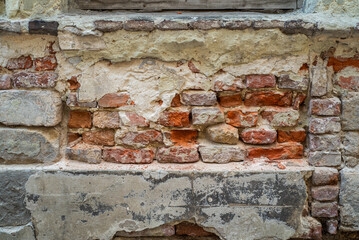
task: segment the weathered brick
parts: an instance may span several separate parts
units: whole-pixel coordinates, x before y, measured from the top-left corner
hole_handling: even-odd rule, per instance
[[[311,118],[309,124],[309,131],[312,133],[316,134],[333,133],[337,133],[341,131],[341,127],[340,118],[338,117],[330,117],[326,118]]]
[[[91,112],[85,111],[70,111],[70,114],[68,123],[68,127],[71,128],[91,128],[92,116]]]
[[[222,72],[218,74],[213,78],[214,85],[213,89],[215,90],[213,91],[239,91],[246,88],[244,81],[244,78],[238,77],[236,77],[228,73]]]
[[[309,134],[309,146],[310,150],[315,151],[334,151],[339,150],[341,142],[340,140],[340,136],[338,135],[315,135]]]
[[[212,144],[204,144],[199,146],[199,150],[202,161],[208,163],[222,163],[235,162],[244,161],[246,157],[247,152],[244,146],[240,145],[230,146],[232,145],[218,144],[214,144],[210,143]]]
[[[178,235],[182,236],[182,235],[194,237],[200,237],[213,236],[217,236],[213,233],[205,231],[202,227],[201,227],[193,223],[187,222],[181,222],[175,226],[176,231],[176,235]]]
[[[260,158],[267,158],[271,160],[293,159],[299,159],[303,157],[303,145],[298,143],[290,142],[292,143],[287,143],[277,144],[273,146],[265,147],[257,147],[249,148],[248,151],[248,159],[253,160],[251,159]]]
[[[122,92],[118,93],[112,93],[106,94],[98,101],[98,105],[99,107],[110,108],[117,108],[123,106],[129,105],[133,105],[133,103],[131,99],[130,100],[130,95],[127,93]]]
[[[75,141],[79,139],[80,139],[81,135],[77,133],[73,133],[69,132],[67,134],[67,141],[69,145],[70,143]]]
[[[326,166],[330,167],[339,166],[341,163],[341,153],[339,152],[323,152],[319,151],[321,152],[310,152],[308,161],[311,165],[319,167],[326,167]]]
[[[194,107],[192,110],[192,123],[195,125],[209,125],[223,122],[225,121],[223,112],[220,108],[216,107]]]
[[[150,124],[148,120],[134,112],[120,112],[119,114],[121,121],[122,124],[126,126],[131,126],[144,127],[148,127]]]
[[[158,148],[158,150],[156,156],[157,161],[163,163],[188,163],[195,162],[199,161],[199,155],[198,151],[197,146],[186,147],[182,146],[174,146],[172,147],[167,147],[169,148],[164,147]]]
[[[359,141],[359,133],[357,132],[345,132],[344,135],[343,139],[343,143],[344,155],[346,155],[359,156],[359,144],[357,144]]]
[[[327,217],[325,218],[333,217],[337,217],[338,215],[338,206],[337,202],[319,202],[316,201],[312,202],[312,216],[315,217]]]
[[[92,131],[86,132],[82,134],[83,140],[85,143],[95,145],[104,145],[111,146],[115,144],[114,137],[115,139],[115,132],[112,130],[95,130],[97,131]]]
[[[66,81],[70,84],[69,89],[71,90],[75,90],[79,89],[81,85],[78,81],[77,76],[72,76],[71,78]]]
[[[193,91],[189,91],[187,92],[183,92],[181,96],[182,103],[185,105],[202,106],[208,106],[215,105],[217,102],[217,98],[215,93],[213,92]]]
[[[164,20],[156,25],[156,28],[162,30],[185,30],[189,28],[188,25],[189,24],[174,21],[166,20]]]
[[[103,151],[103,160],[109,162],[117,163],[130,164],[147,164],[153,162],[155,154],[153,150],[151,149],[128,149],[120,147],[106,147]]]
[[[35,73],[19,72],[21,73],[16,73],[12,75],[12,80],[14,87],[31,88],[31,87],[44,88],[50,88],[55,87],[55,86],[58,76],[57,74],[52,72],[39,73]]]
[[[334,71],[337,72],[341,71],[342,70],[347,67],[352,66],[350,67],[355,67],[359,68],[359,59],[351,58],[344,58],[340,57],[334,58],[336,57],[330,57],[328,61],[327,66],[332,66]]]
[[[120,117],[118,112],[96,111],[98,112],[94,112],[93,117],[93,124],[95,127],[102,128],[119,128],[120,126]]]
[[[133,147],[140,148],[148,146],[150,144],[158,144],[163,142],[163,137],[161,132],[154,130],[147,130],[135,132],[129,131],[131,132],[125,132],[121,130],[117,131],[116,130],[116,135],[115,140],[116,138],[116,143]]]
[[[328,220],[326,223],[327,228],[327,232],[330,234],[334,235],[337,234],[338,222],[337,220]]]
[[[219,100],[219,104],[223,107],[233,107],[238,106],[242,104],[242,98],[241,94],[220,94],[218,98]]]
[[[35,20],[31,20],[28,25],[29,33],[32,34],[39,34],[44,35],[48,34],[50,35],[57,36],[58,34],[58,29],[59,23],[55,21],[51,21]]]
[[[170,138],[172,142],[176,145],[186,146],[191,145],[196,143],[198,132],[196,129],[182,129],[180,130],[172,130],[170,133]]]
[[[278,80],[278,86],[280,89],[284,89],[299,90],[303,91],[307,90],[309,81],[307,77],[303,76],[291,76],[287,74],[281,74]]]
[[[238,110],[236,110],[228,111],[226,115],[226,123],[236,127],[255,127],[257,124],[259,114],[258,111],[254,111],[242,109]]]
[[[155,29],[155,25],[153,21],[141,20],[127,20],[124,24],[124,29],[128,31],[147,31],[147,32],[151,31]]]
[[[176,94],[172,100],[171,103],[171,107],[180,107],[182,105],[181,102],[180,95],[178,94]]]
[[[190,22],[190,25],[193,29],[208,30],[221,28],[222,24],[222,22],[218,20],[200,20],[196,21]]]
[[[123,22],[121,21],[117,21],[99,20],[94,21],[95,29],[100,31],[103,32],[113,32],[119,30],[121,30],[123,27]]]
[[[97,102],[96,101],[88,102],[82,102],[78,101],[77,94],[78,93],[73,92],[68,94],[66,101],[67,106],[74,107],[78,107],[95,108],[97,106]]]
[[[359,93],[349,93],[342,97],[342,112],[343,110],[342,117],[342,126],[343,130],[359,130],[359,118],[358,120],[359,112]]]
[[[11,75],[7,74],[0,74],[0,90],[6,90],[11,88]]]
[[[299,108],[304,102],[306,98],[306,94],[304,93],[297,93],[295,97],[294,96],[293,106],[292,104],[293,108],[293,109],[298,110]]]
[[[206,132],[208,137],[211,141],[221,143],[234,144],[238,143],[239,136],[238,131],[238,129],[227,124],[223,123],[223,124],[214,125],[209,127],[207,127]]]
[[[66,154],[67,158],[71,160],[75,160],[89,163],[93,164],[100,163],[102,159],[102,149],[100,146],[90,145],[83,143],[79,143],[74,146],[66,148]]]
[[[339,186],[332,186],[328,185],[330,186],[326,186],[312,187],[311,190],[312,198],[319,201],[331,201],[335,200],[338,196],[339,192]]]
[[[299,112],[290,108],[266,108],[261,114],[262,118],[268,121],[268,122],[271,126],[278,127],[291,127],[296,126],[300,116]]]
[[[317,186],[328,185],[336,185],[338,182],[338,178],[339,174],[338,170],[334,168],[322,167],[316,167],[313,173],[312,178],[312,184]]]
[[[311,114],[322,116],[336,116],[340,115],[340,111],[341,103],[339,99],[334,97],[335,98],[317,99],[312,99],[310,102],[310,110]]]
[[[259,74],[255,75],[247,75],[246,78],[246,84],[247,88],[274,88],[276,85],[276,77],[273,75],[264,75]]]
[[[14,125],[37,126],[54,126],[61,122],[62,116],[62,103],[59,93],[52,91],[37,91],[15,90],[5,90],[0,92],[0,122],[6,125]]]
[[[55,70],[57,66],[57,60],[55,55],[51,55],[44,57],[40,58],[36,58],[34,61],[35,65],[35,70],[38,71],[42,71]]]
[[[28,69],[32,67],[33,66],[33,62],[31,57],[29,56],[22,56],[18,58],[12,58],[8,60],[6,68],[10,70],[24,69]]]
[[[343,156],[343,160],[344,160],[346,166],[352,168],[356,167],[359,163],[359,158],[357,157],[347,156]]]
[[[287,130],[278,130],[278,141],[279,143],[288,142],[304,142],[306,138],[306,133],[304,129],[300,128],[301,129]]]
[[[287,106],[291,106],[292,102],[292,92],[267,91],[258,91],[254,92],[249,92],[246,94],[244,104],[248,106],[283,106],[281,107]]]
[[[189,112],[186,111],[182,112],[178,111],[174,112],[168,111],[164,111],[166,112],[162,112],[160,117],[159,120],[159,124],[164,125],[162,126],[177,127],[187,127],[190,125]]]
[[[347,76],[349,77],[341,76],[336,76],[335,84],[339,86],[340,88],[345,89],[351,91],[359,91],[359,76]]]
[[[326,67],[320,66],[313,66],[312,69],[311,78],[312,82],[311,89],[311,96],[319,97],[322,96],[326,95],[327,91],[327,88],[328,80]]]
[[[270,144],[275,142],[277,138],[277,132],[275,129],[265,126],[259,126],[261,127],[245,129],[241,132],[240,136],[243,141],[243,142],[253,144]]]

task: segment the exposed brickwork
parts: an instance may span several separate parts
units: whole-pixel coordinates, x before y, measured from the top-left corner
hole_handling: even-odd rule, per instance
[[[18,58],[13,58],[8,60],[6,68],[10,70],[27,69],[31,68],[33,66],[33,62],[31,57],[29,56],[22,56]]]
[[[248,148],[248,157],[249,159],[260,158],[267,158],[271,160],[292,159],[299,159],[303,157],[303,145],[302,145],[298,143],[282,143],[284,144],[279,144],[269,147]]]
[[[306,133],[304,129],[297,129],[295,130],[278,130],[278,141],[279,143],[288,142],[304,142],[306,138]]]
[[[188,127],[190,124],[189,116],[189,112],[174,112],[166,111],[168,112],[163,112],[159,120],[159,124],[164,125],[162,126],[179,127]]]
[[[257,91],[255,92],[249,92],[246,94],[244,104],[248,106],[291,106],[292,102],[292,92],[267,91]]]
[[[35,66],[35,70],[38,71],[45,71],[52,70],[56,69],[57,65],[57,60],[55,56],[56,55],[51,55],[41,58],[37,58],[34,60]]]
[[[103,96],[98,102],[99,107],[110,108],[115,108],[119,107],[133,104],[128,93],[111,93]]]
[[[83,140],[84,142],[88,144],[99,145],[111,146],[115,144],[114,138],[115,136],[115,132],[112,130],[95,130],[97,131],[92,131],[86,132],[82,134]]]
[[[246,78],[246,82],[247,88],[274,88],[276,85],[276,79],[274,75],[247,75]]]
[[[68,127],[73,128],[91,128],[92,122],[92,116],[91,112],[85,111],[71,111],[70,114],[69,118]]]
[[[259,113],[257,111],[241,110],[235,110],[231,111],[228,111],[226,117],[226,122],[231,125],[237,127],[253,127],[257,125],[258,117]]]
[[[149,149],[138,149],[140,150],[122,148],[118,147],[114,147],[110,148],[104,148],[103,153],[103,160],[109,162],[119,163],[130,164],[143,164],[150,163],[153,161],[154,157],[155,154],[153,150]]]
[[[180,145],[185,146],[195,144],[198,136],[198,131],[195,129],[187,129],[182,130],[172,130],[170,134],[170,137],[171,141],[177,145]]]
[[[17,73],[12,76],[12,80],[14,87],[19,88],[29,88],[33,87],[42,88],[51,88],[55,86],[58,75],[55,73],[50,72],[42,73],[35,73],[19,72],[21,73]]]

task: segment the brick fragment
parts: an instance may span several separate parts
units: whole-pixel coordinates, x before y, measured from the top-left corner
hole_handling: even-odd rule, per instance
[[[112,147],[110,148],[108,147],[103,149],[103,160],[109,162],[117,163],[130,164],[147,164],[153,162],[155,154],[153,150],[151,149],[128,149],[120,147]]]
[[[7,63],[6,68],[10,70],[27,69],[31,68],[33,66],[33,62],[31,57],[29,56],[22,56],[18,58],[13,58],[9,59]]]
[[[281,89],[287,89],[304,91],[307,90],[309,81],[307,77],[303,76],[291,76],[287,74],[281,74],[278,80],[278,87]]]
[[[42,71],[55,70],[57,66],[57,60],[55,56],[56,55],[50,55],[45,57],[39,58],[37,58],[34,60],[35,64],[35,70],[38,71]]]
[[[324,135],[317,135],[309,134],[309,146],[310,150],[315,151],[334,151],[339,150],[341,142],[340,137],[339,135],[328,135],[330,134]]]
[[[68,94],[66,101],[67,106],[74,107],[78,107],[95,108],[97,106],[97,102],[96,101],[88,102],[82,102],[78,101],[77,94],[78,93],[73,92]]]
[[[223,107],[233,107],[238,106],[242,104],[242,98],[241,94],[225,94],[227,95],[220,94],[219,97],[219,104]]]
[[[155,29],[155,25],[153,21],[139,20],[129,20],[124,23],[124,29],[128,31],[147,31],[147,32],[151,31]]]
[[[197,139],[198,133],[199,132],[195,129],[183,129],[179,130],[172,130],[170,133],[170,138],[172,142],[176,145],[187,146],[195,144]]]
[[[225,120],[223,111],[217,107],[194,107],[192,110],[192,123],[195,125],[209,125],[224,122]]]
[[[253,160],[251,159],[260,158],[267,158],[271,160],[295,159],[299,159],[303,157],[303,145],[298,143],[292,143],[287,143],[277,144],[273,146],[267,147],[259,147],[249,148],[248,151],[248,159]]]
[[[311,114],[315,115],[324,116],[336,116],[340,115],[340,109],[341,103],[339,99],[337,98],[328,98],[326,99],[312,99],[310,103],[310,110]]]
[[[163,111],[159,119],[159,124],[164,125],[162,126],[177,127],[188,127],[190,124],[189,116],[189,112],[177,112],[165,111],[164,113]]]
[[[57,73],[50,72],[40,73],[35,73],[19,72],[21,73],[16,73],[12,75],[12,80],[14,87],[21,88],[29,88],[33,87],[42,88],[50,88],[55,87],[58,76]]]
[[[277,137],[277,131],[274,129],[266,126],[262,126],[260,127],[254,128],[250,128],[246,129],[241,132],[240,136],[243,141],[243,142],[251,144],[270,144],[275,142]]]
[[[337,133],[341,131],[341,125],[340,118],[338,117],[330,117],[326,118],[311,118],[309,124],[309,131],[312,133],[316,134],[333,133]]]
[[[189,91],[187,92],[183,92],[181,96],[182,102],[184,105],[201,106],[208,106],[215,105],[217,102],[217,98],[215,93],[214,92],[194,91]]]
[[[227,124],[223,123],[224,124],[219,124],[208,127],[207,126],[206,132],[208,137],[211,141],[219,143],[234,144],[238,143],[239,136],[238,131],[238,129]]]
[[[197,148],[197,146],[186,147],[182,146],[174,146],[172,147],[167,147],[169,148],[163,147],[159,148],[157,152],[156,157],[157,161],[161,162],[162,163],[190,163],[199,161],[199,154]]]
[[[134,112],[120,112],[119,114],[121,121],[122,124],[126,126],[131,126],[144,127],[148,127],[150,124],[148,120]]]
[[[133,102],[132,102],[128,93],[124,93],[122,92],[120,93],[113,93],[105,94],[98,102],[99,107],[112,108],[116,108],[128,105],[133,105]]]
[[[267,120],[270,125],[276,127],[292,127],[297,125],[300,116],[298,111],[290,108],[268,108],[262,112],[261,115],[263,119]]]
[[[320,151],[316,152],[310,152],[308,162],[311,164],[309,165],[320,167],[332,167],[339,166],[341,163],[341,153],[339,152],[325,152]]]
[[[85,162],[92,164],[96,164],[101,162],[102,160],[102,149],[100,146],[90,145],[83,143],[79,143],[75,145],[76,146],[66,148],[66,154],[67,158],[71,160],[75,160]]]
[[[172,100],[171,105],[171,107],[180,107],[182,105],[181,102],[180,95],[178,94],[176,94]]]
[[[72,76],[71,78],[66,81],[70,84],[70,90],[76,90],[80,88],[81,84],[78,82],[77,77],[78,76]]]
[[[0,74],[0,90],[4,90],[12,88],[11,87],[11,75],[7,74]]]
[[[232,111],[228,111],[226,117],[226,123],[236,127],[253,127],[257,125],[258,118],[259,114],[258,111],[240,110],[234,110]]]
[[[218,74],[213,78],[214,86],[214,88],[213,86],[214,91],[239,91],[246,88],[246,86],[244,82],[244,78],[240,77],[236,77],[228,73],[222,72]]]
[[[271,91],[267,90],[269,91],[263,91],[249,92],[246,94],[244,104],[247,106],[291,106],[292,102],[292,92],[287,92]]]
[[[247,75],[246,78],[246,82],[247,88],[274,88],[276,85],[276,79],[274,75],[265,75],[258,74],[254,75]]]
[[[115,132],[112,130],[98,130],[96,131],[92,131],[86,132],[82,134],[83,138],[83,141],[88,144],[97,145],[104,145],[111,146],[115,144],[114,138],[115,136]]]
[[[331,201],[335,200],[338,196],[339,192],[339,186],[332,186],[328,185],[330,186],[326,186],[312,187],[311,190],[312,198],[319,201]]]
[[[145,147],[149,145],[150,144],[158,144],[163,142],[163,137],[161,132],[154,130],[147,130],[135,132],[132,131],[128,132],[122,132],[121,130],[116,132],[116,143],[138,148]]]
[[[216,236],[214,233],[208,232],[206,231],[201,227],[193,223],[187,222],[181,222],[175,226],[176,231],[176,235],[185,236],[197,237]]]
[[[330,57],[328,61],[327,66],[332,66],[335,72],[338,72],[349,66],[359,68],[359,59],[351,58],[344,58],[340,57],[336,58],[334,57]]]
[[[326,217],[324,218],[337,217],[338,215],[338,206],[337,202],[319,202],[315,201],[313,202],[312,203],[312,216],[315,217]]]
[[[293,130],[278,130],[278,141],[279,143],[288,142],[304,142],[306,138],[306,131],[303,129],[295,129]]]
[[[120,126],[120,119],[119,114],[120,113],[116,112],[98,111],[93,114],[93,125],[98,128],[119,128]]]
[[[316,167],[313,173],[312,178],[312,184],[317,186],[320,185],[336,185],[338,182],[338,178],[339,174],[338,170],[334,168],[322,167]]]
[[[299,108],[304,102],[306,98],[306,94],[302,93],[297,93],[297,94],[294,99],[293,103],[292,107],[293,105],[293,109],[298,110]]]
[[[70,111],[70,113],[68,125],[69,128],[91,128],[92,115],[91,112],[85,111]]]

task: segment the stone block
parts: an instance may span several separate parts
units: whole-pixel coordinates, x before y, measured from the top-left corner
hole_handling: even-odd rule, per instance
[[[339,152],[331,152],[321,151],[318,151],[314,152],[310,152],[308,161],[312,166],[321,167],[331,167],[340,166],[341,162],[341,153]]]
[[[312,184],[315,185],[336,185],[338,182],[338,174],[339,176],[338,170],[334,168],[322,167],[316,167],[313,173],[312,178]]]
[[[359,143],[358,145],[359,139],[359,133],[357,132],[345,132],[343,138],[343,143],[342,143],[344,151],[344,155],[359,156]]]
[[[208,163],[222,163],[235,162],[244,161],[246,158],[247,151],[243,145],[237,145],[231,146],[224,144],[202,144],[199,146],[199,150],[202,161]]]

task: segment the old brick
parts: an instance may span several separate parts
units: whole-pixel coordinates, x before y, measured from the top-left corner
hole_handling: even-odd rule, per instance
[[[358,119],[359,113],[359,93],[348,93],[347,95],[343,96],[342,101],[342,105],[343,109],[341,110],[343,111],[342,116],[342,126],[343,130],[359,130],[359,117]]]
[[[345,132],[344,135],[343,139],[343,143],[344,155],[346,155],[359,156],[359,144],[357,144],[359,141],[359,133],[357,132]]]
[[[311,91],[311,96],[319,97],[322,96],[326,95],[327,91],[327,88],[328,80],[326,67],[318,66],[313,66],[312,69],[311,78],[312,82]]]
[[[222,110],[216,107],[194,107],[192,110],[192,123],[196,125],[209,125],[223,122],[225,121],[223,112]]]
[[[55,21],[51,21],[35,20],[31,20],[28,25],[29,33],[32,34],[42,34],[46,35],[47,34],[55,36],[59,35],[58,34],[58,29],[59,23]]]
[[[129,131],[131,132],[124,132],[120,130],[116,132],[116,143],[138,148],[145,147],[150,144],[158,144],[163,142],[163,137],[161,132],[154,130],[147,130],[135,132]]]
[[[221,28],[222,23],[220,22],[222,21],[214,20],[197,20],[199,21],[194,21],[190,23],[190,25],[193,29],[208,30]]]
[[[333,133],[337,133],[341,131],[341,127],[340,118],[338,117],[330,117],[326,118],[311,118],[309,124],[309,131],[312,133],[316,134]]]
[[[117,108],[122,106],[131,105],[133,104],[128,93],[121,92],[119,93],[113,93],[105,94],[98,102],[99,107],[110,108]]]
[[[148,32],[154,30],[155,26],[154,22],[153,21],[139,20],[127,20],[124,24],[124,29],[128,31],[146,31]]]
[[[55,87],[56,82],[58,77],[57,73],[50,72],[42,73],[35,73],[19,72],[21,73],[16,73],[12,75],[12,80],[14,87],[23,88],[29,88],[33,87],[42,88],[50,88]]]
[[[69,132],[67,134],[67,140],[68,144],[77,140],[81,137],[81,135],[77,133],[73,133]]]
[[[151,149],[128,149],[120,147],[113,147],[109,148],[104,148],[103,153],[103,160],[109,162],[117,163],[130,164],[147,164],[153,162],[155,154],[153,150]]]
[[[328,220],[326,223],[327,228],[327,232],[330,234],[334,235],[337,234],[338,222],[337,220]]]
[[[335,200],[338,196],[339,192],[339,186],[321,186],[317,187],[312,187],[311,190],[312,198],[319,201],[331,201]]]
[[[6,68],[10,70],[24,69],[28,69],[32,67],[33,66],[33,62],[31,57],[29,56],[22,56],[18,58],[13,58],[9,59],[7,63]]]
[[[131,126],[144,127],[148,127],[150,124],[148,120],[134,112],[120,112],[119,114],[121,121],[122,124],[126,126]]]
[[[178,94],[176,94],[172,100],[171,105],[171,107],[180,107],[182,105],[181,102],[180,95]]]
[[[252,21],[248,20],[240,20],[236,21],[229,21],[224,23],[224,27],[231,30],[243,30],[251,27],[253,23]]]
[[[121,30],[123,27],[123,22],[121,21],[117,21],[101,20],[97,20],[94,22],[95,28],[95,29],[100,31],[103,32],[113,32],[119,30]]]
[[[322,116],[336,116],[340,115],[340,109],[341,103],[339,99],[337,98],[329,98],[325,99],[312,99],[310,102],[310,110],[311,114]]]
[[[346,166],[352,168],[356,167],[359,163],[359,158],[357,157],[347,156],[343,156],[343,160],[344,160]]]
[[[319,202],[316,201],[312,202],[312,216],[315,217],[324,217],[328,218],[330,217],[334,217],[338,216],[338,206],[337,202]]]
[[[341,153],[339,152],[324,152],[318,151],[320,152],[310,152],[308,161],[311,165],[319,167],[330,167],[339,166],[341,163]]]
[[[300,116],[298,111],[290,108],[268,108],[262,112],[261,115],[263,119],[267,120],[270,125],[276,127],[291,127],[296,126]]]
[[[218,74],[213,78],[214,85],[213,89],[215,90],[213,91],[239,91],[246,88],[244,81],[244,78],[238,77],[236,77],[230,74],[225,72],[222,72]]]
[[[246,84],[247,88],[274,88],[276,85],[276,79],[274,75],[262,75],[259,74],[255,75],[247,75],[246,78]]]
[[[257,125],[258,118],[259,114],[258,111],[254,111],[241,109],[242,110],[238,110],[228,111],[226,117],[226,123],[236,127],[253,127]]]
[[[164,125],[162,126],[177,127],[188,127],[190,124],[189,116],[189,112],[179,112],[181,111],[176,112],[166,111],[167,112],[162,112],[162,113],[159,120],[159,124]]]
[[[212,144],[204,144],[199,146],[199,152],[201,156],[202,161],[208,163],[221,163],[238,162],[243,161],[246,159],[247,155],[247,151],[244,146],[240,145],[235,145],[235,146],[223,144],[214,144],[210,143]]]
[[[347,77],[343,76],[337,76],[336,79],[335,84],[339,86],[340,88],[349,90],[354,91],[359,91],[359,76],[351,76]]]
[[[306,134],[305,130],[301,128],[302,129],[286,130],[278,130],[278,141],[279,143],[288,142],[304,142],[306,138]]]
[[[293,109],[298,110],[300,106],[301,105],[303,104],[306,98],[306,94],[304,93],[297,93],[294,99],[293,103],[292,107],[293,105]]]
[[[120,126],[120,119],[119,114],[118,112],[114,112],[98,111],[93,114],[93,124],[95,127],[102,128],[119,128]]]
[[[257,91],[255,92],[249,92],[246,94],[244,104],[248,106],[291,106],[292,102],[292,92],[267,91]]]
[[[275,142],[277,137],[277,132],[275,129],[265,126],[255,128],[251,128],[243,130],[240,136],[243,141],[243,142],[253,144],[270,144]]]
[[[209,139],[214,142],[221,143],[234,144],[238,143],[239,136],[238,131],[238,129],[227,124],[223,123],[223,124],[214,125],[209,127],[207,127],[206,132],[208,136]]]
[[[220,94],[219,97],[219,104],[223,107],[233,107],[238,106],[242,104],[242,98],[241,94],[225,94],[227,95]]]
[[[38,71],[45,71],[52,70],[56,69],[57,65],[57,60],[54,54],[49,56],[44,57],[40,58],[36,58],[34,61],[35,63],[35,70]]]
[[[92,115],[91,112],[85,111],[70,111],[70,114],[68,123],[68,127],[71,128],[91,128]]]
[[[184,105],[203,106],[208,106],[215,105],[217,102],[217,98],[215,93],[213,92],[193,91],[189,91],[187,92],[183,92],[181,96],[182,102]]]
[[[278,87],[281,89],[302,90],[301,91],[307,90],[309,81],[307,77],[303,76],[291,76],[287,74],[281,74],[278,80]]]
[[[7,74],[0,74],[0,90],[6,90],[11,88],[11,75]]]
[[[71,160],[75,160],[89,163],[93,164],[100,163],[102,159],[102,149],[100,146],[90,145],[83,143],[79,143],[74,146],[66,148],[66,154],[67,158]]]
[[[169,148],[163,147],[159,148],[157,152],[156,157],[157,161],[163,163],[188,163],[195,162],[199,161],[199,154],[196,146],[187,147],[183,146],[174,146]]]
[[[79,89],[81,85],[78,81],[77,76],[72,76],[71,78],[66,81],[70,84],[70,85],[69,89],[71,90],[75,90]]]
[[[74,107],[78,107],[95,108],[97,106],[97,102],[96,101],[88,102],[84,102],[78,101],[77,94],[78,93],[73,92],[68,94],[66,101],[67,106]]]
[[[309,146],[310,150],[315,151],[334,151],[339,150],[341,142],[340,137],[339,135],[317,135],[309,134]]]
[[[267,147],[257,147],[249,148],[248,151],[248,159],[253,160],[251,159],[260,158],[267,158],[271,160],[293,159],[299,159],[303,157],[303,145],[298,143],[290,142],[292,143],[287,143],[277,144],[273,146]]]
[[[211,236],[215,236],[215,234],[210,232],[205,231],[203,228],[193,223],[187,222],[183,222],[178,224],[175,226],[176,231],[176,235],[184,235],[194,237],[200,237]]]
[[[337,57],[339,58],[331,57],[330,57],[328,61],[327,66],[332,66],[335,72],[338,72],[349,66],[359,68],[359,59],[349,58],[345,58]]]
[[[185,30],[189,28],[188,25],[189,24],[174,21],[166,20],[164,20],[156,25],[156,28],[162,30]]]
[[[95,145],[106,145],[111,146],[115,144],[114,138],[115,136],[115,132],[112,130],[95,130],[97,131],[92,131],[86,132],[82,134],[83,140],[85,143]]]
[[[339,174],[338,170],[334,168],[322,167],[316,167],[313,173],[312,178],[312,184],[315,185],[336,185],[338,182],[338,178]]]
[[[170,133],[170,138],[172,142],[176,145],[186,146],[191,145],[196,143],[198,132],[196,129],[182,129],[180,130],[172,130]]]

